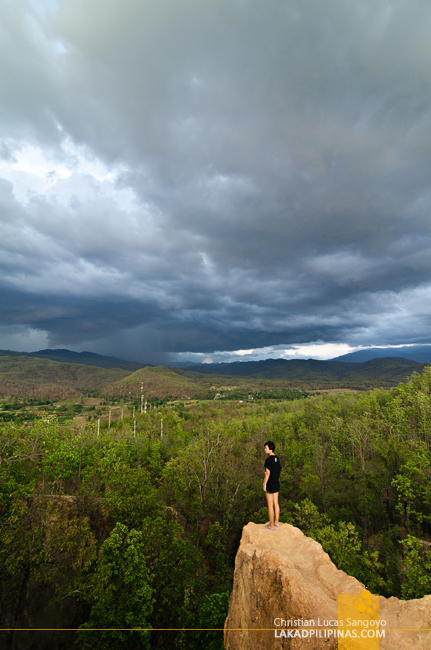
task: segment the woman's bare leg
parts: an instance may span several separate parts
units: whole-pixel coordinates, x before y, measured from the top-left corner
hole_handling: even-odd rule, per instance
[[[269,521],[270,528],[274,528],[274,498],[275,494],[271,494],[265,493],[266,498],[268,507]]]
[[[279,492],[272,494],[273,498],[273,505],[275,517],[274,518],[274,523],[276,527],[279,526],[279,522],[280,510],[278,499],[279,495]]]

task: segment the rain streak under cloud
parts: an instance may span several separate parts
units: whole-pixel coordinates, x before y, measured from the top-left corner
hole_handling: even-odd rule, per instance
[[[288,356],[336,356],[356,347],[430,342],[431,278],[431,4],[426,0],[111,0],[3,0],[0,24],[0,348],[31,351],[45,347],[66,347],[161,364],[169,359],[210,361]]]

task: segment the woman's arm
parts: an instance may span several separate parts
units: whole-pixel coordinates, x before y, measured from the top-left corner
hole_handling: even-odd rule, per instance
[[[266,468],[264,480],[263,485],[263,490],[266,491],[266,488],[267,482],[269,478],[270,474],[270,470],[267,468]]]

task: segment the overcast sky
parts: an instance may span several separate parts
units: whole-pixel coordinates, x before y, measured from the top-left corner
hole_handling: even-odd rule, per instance
[[[31,351],[47,347],[65,347],[154,363],[170,360],[234,360],[299,355],[331,358],[357,347],[431,342],[431,3],[427,0],[5,0],[0,3],[0,348]]]

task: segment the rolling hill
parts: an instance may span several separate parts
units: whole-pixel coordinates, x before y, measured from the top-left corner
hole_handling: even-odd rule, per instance
[[[107,395],[110,391],[113,393],[126,393],[130,391],[132,395],[136,396],[141,394],[141,384],[143,384],[145,396],[149,398],[159,397],[161,398],[170,395],[182,398],[188,398],[197,396],[200,392],[205,397],[205,389],[197,382],[192,379],[183,376],[171,369],[163,366],[157,367],[146,367],[135,372],[122,379],[106,389]]]
[[[98,390],[108,396],[131,393],[135,397],[141,394],[141,384],[144,384],[144,393],[147,398],[162,398],[170,395],[180,398],[207,398],[221,386],[252,391],[266,390],[270,392],[278,389],[299,388],[323,390],[331,388],[368,388],[380,386],[389,387],[406,380],[414,372],[422,372],[425,365],[407,359],[391,357],[371,360],[363,363],[333,361],[272,359],[256,362],[238,362],[227,364],[200,365],[187,369],[148,366],[135,371],[119,368],[110,369],[88,365],[67,363],[22,355],[17,357],[9,356],[0,357],[0,393],[4,395],[54,398],[58,399],[79,396],[83,391]]]
[[[74,352],[67,349],[47,349],[29,353],[25,352],[17,352],[5,350],[0,350],[0,357],[7,356],[18,357],[22,356],[27,357],[33,357],[47,359],[54,361],[72,364],[77,364],[94,366],[108,369],[119,368],[133,372],[139,369],[150,366],[152,364],[144,364],[137,362],[131,362],[111,357],[104,356],[90,352]]]
[[[197,382],[182,376],[166,367],[146,367],[134,372],[118,368],[109,369],[81,364],[64,363],[36,357],[18,356],[0,357],[0,395],[25,396],[36,398],[48,397],[52,399],[62,399],[80,396],[84,390],[99,390],[104,394],[109,396],[131,392],[133,396],[140,395],[142,382],[146,398],[163,397],[170,395],[178,397],[206,396],[206,388]]]
[[[60,398],[72,397],[78,394],[80,390],[102,389],[130,374],[129,371],[117,368],[113,369],[108,369],[91,366],[67,363],[23,356],[15,357],[0,357],[0,393],[4,395],[13,395],[18,397],[24,395],[37,398],[45,397]]]

